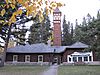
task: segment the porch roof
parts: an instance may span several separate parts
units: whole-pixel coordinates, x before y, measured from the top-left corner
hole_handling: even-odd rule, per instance
[[[75,52],[70,55],[74,56],[87,56],[92,55],[92,52]]]
[[[80,42],[75,42],[75,43],[69,46],[69,48],[88,48],[88,45],[85,44]]]

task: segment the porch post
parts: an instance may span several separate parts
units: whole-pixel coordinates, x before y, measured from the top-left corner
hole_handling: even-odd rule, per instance
[[[93,52],[91,50],[91,60],[93,63]]]
[[[73,63],[73,60],[72,62],[73,58],[72,56],[71,59],[71,63]]]
[[[77,63],[78,61],[78,57],[76,57],[77,59]]]
[[[91,56],[91,60],[93,63],[93,56]]]
[[[82,62],[84,62],[84,56],[82,56]]]
[[[69,64],[69,55],[67,55],[67,61]]]
[[[88,63],[89,61],[89,55],[88,57]]]

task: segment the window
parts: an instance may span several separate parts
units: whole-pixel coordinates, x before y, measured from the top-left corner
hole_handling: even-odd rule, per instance
[[[77,62],[77,57],[73,57],[73,61],[76,62]]]
[[[30,55],[25,55],[25,62],[30,62]]]
[[[88,57],[84,57],[84,61],[88,61]]]
[[[38,62],[43,62],[43,55],[38,55]]]
[[[17,62],[18,59],[18,55],[13,55],[13,62]]]
[[[71,61],[71,58],[69,56],[69,61]]]
[[[82,62],[82,57],[78,57],[78,61],[81,62]]]
[[[91,61],[91,56],[89,56],[89,61]]]

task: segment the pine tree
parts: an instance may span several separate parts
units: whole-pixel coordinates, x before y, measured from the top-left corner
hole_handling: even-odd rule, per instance
[[[47,16],[44,10],[43,17],[44,15],[44,19],[40,24],[38,20],[38,15],[34,21],[33,19],[33,24],[30,28],[30,32],[32,33],[30,33],[28,42],[31,44],[38,43],[47,43],[48,39],[51,35],[51,30],[50,26],[51,26],[49,18],[48,14]]]
[[[52,31],[51,33],[52,29],[49,27],[51,27],[50,20],[48,14],[47,16],[45,10],[44,12],[43,16],[44,14],[44,19],[42,23],[41,29],[42,33],[41,35],[42,37],[42,41],[43,43],[47,43],[48,39],[51,35]]]
[[[12,33],[14,37],[13,36],[14,39],[13,40],[15,41],[16,45],[25,45],[26,43],[26,38],[25,38],[27,30],[29,29],[25,28],[26,27],[25,24],[26,23],[19,25],[15,25],[12,29]]]
[[[39,20],[38,16],[36,16],[36,17],[33,21],[32,27],[31,25],[29,32],[30,30],[30,33],[28,39],[28,43],[31,44],[39,43],[40,41],[40,36],[41,38],[40,33],[40,24],[38,20]]]
[[[87,16],[87,22],[90,23],[92,19],[91,15],[88,13]]]
[[[75,41],[73,40],[74,38],[74,34],[73,23],[71,23],[71,44]]]
[[[84,16],[83,20],[82,25],[85,26],[87,25],[86,18]]]
[[[98,11],[97,14],[97,19],[100,19],[100,11]]]
[[[75,28],[75,33],[74,40],[76,41],[80,41],[80,35],[81,37],[80,30],[80,25],[79,27],[78,22],[76,18],[75,25],[76,23]]]
[[[64,14],[63,23],[63,33],[62,37],[63,35],[62,41],[62,45],[70,45],[71,44],[71,40],[70,27],[70,23],[69,21],[67,25],[66,21],[65,16]]]

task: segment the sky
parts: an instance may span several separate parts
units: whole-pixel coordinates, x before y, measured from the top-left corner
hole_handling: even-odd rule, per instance
[[[75,25],[75,20],[77,19],[80,25],[81,21],[82,23],[83,17],[86,17],[88,13],[92,16],[96,17],[97,13],[97,12],[100,8],[100,0],[48,0],[51,1],[61,2],[65,4],[65,6],[59,8],[62,13],[62,21],[63,19],[63,15],[66,15],[66,21],[71,21],[69,22],[73,23],[74,27]],[[52,14],[50,15],[51,25],[53,25],[53,15]],[[30,26],[32,23],[33,22],[29,22],[28,26]]]
[[[91,16],[95,16],[96,18],[97,12],[100,8],[100,0],[53,0],[53,1],[65,3],[66,6],[60,8],[60,9],[62,13],[62,17],[65,13],[66,17],[67,22],[68,21],[72,21],[70,22],[75,23],[75,20],[78,19],[79,23],[82,21],[83,17],[86,17],[89,12]]]
[[[59,8],[62,13],[62,18],[63,20],[63,15],[66,15],[66,20],[71,22],[71,24],[72,22],[75,27],[75,20],[78,19],[78,22],[81,23],[84,16],[85,18],[86,16],[89,12],[91,16],[95,16],[96,18],[97,12],[100,8],[100,0],[49,0],[52,1],[61,2],[65,4],[66,6]],[[32,25],[32,22],[29,22],[25,24],[29,27],[28,28]],[[51,14],[50,18],[51,20],[51,24],[53,24],[52,21],[53,23],[53,18],[52,20],[53,16]],[[27,35],[28,37],[28,34]]]
[[[84,16],[85,18],[89,12],[91,16],[95,16],[96,18],[97,12],[100,8],[100,0],[48,0],[51,1],[61,2],[65,4],[65,6],[64,6],[60,8],[59,8],[62,13],[62,21],[63,19],[63,15],[66,15],[66,21],[69,21],[74,24],[73,25],[75,28],[75,21],[77,18],[79,25],[82,21]],[[51,13],[50,17],[52,27],[53,25],[53,15]],[[30,27],[30,24],[31,26],[33,22],[29,22],[25,24],[29,27]],[[28,32],[27,36],[29,34]]]

